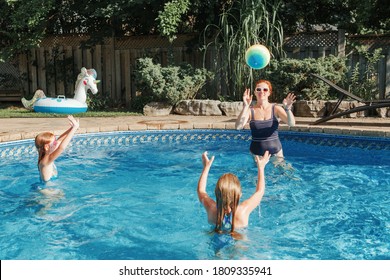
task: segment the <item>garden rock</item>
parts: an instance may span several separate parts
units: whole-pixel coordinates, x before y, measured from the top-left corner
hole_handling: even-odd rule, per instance
[[[352,109],[356,107],[364,105],[364,103],[361,103],[357,101],[342,101],[339,106],[335,113],[337,113]],[[338,101],[334,100],[335,101],[328,101],[325,103],[325,107],[320,111],[319,112],[319,116],[324,116],[322,115],[326,112],[332,112]],[[366,111],[359,111],[361,112],[352,113],[345,116],[345,117],[349,118],[364,117],[368,116],[368,112]]]
[[[294,103],[294,107],[293,111],[295,116],[302,117],[318,117],[322,116],[324,110],[325,105],[325,101],[317,100],[313,101],[298,101]],[[320,114],[319,112],[322,110],[323,110]]]
[[[182,115],[208,116],[221,116],[222,112],[219,107],[220,101],[214,100],[183,100],[179,102],[178,103],[174,108],[174,113]]]
[[[231,117],[238,117],[241,112],[243,108],[243,103],[242,101],[240,102],[221,102],[219,106],[224,115]]]
[[[329,113],[333,110],[337,103],[337,100],[331,100],[327,101],[321,100],[306,101],[302,100],[303,101],[298,101],[294,103],[294,115],[298,117],[322,117],[325,113],[329,112]],[[357,101],[342,101],[338,108],[335,113],[337,113],[354,108],[358,106],[365,105]],[[364,117],[368,115],[367,112],[361,111],[362,112],[352,113],[346,116],[347,118]]]
[[[390,108],[385,107],[383,108],[377,108],[376,111],[378,115],[378,117],[383,118],[390,117]]]
[[[145,116],[168,116],[171,112],[173,108],[173,106],[166,103],[158,102],[152,102],[147,104],[146,104],[143,109],[143,112]]]

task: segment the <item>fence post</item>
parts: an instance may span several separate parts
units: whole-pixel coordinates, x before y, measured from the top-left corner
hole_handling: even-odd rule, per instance
[[[129,108],[131,105],[132,98],[131,97],[131,66],[130,55],[130,51],[131,50],[127,49],[125,50],[124,51],[124,67],[123,69],[124,73],[124,77],[125,81],[123,82],[125,86],[125,103],[127,108]]]
[[[59,95],[65,95],[65,87],[64,83],[65,79],[65,73],[64,75],[65,70],[64,65],[64,55],[63,48],[64,48],[61,44],[58,48],[57,54],[55,58],[55,67],[56,87],[55,97]]]
[[[29,78],[31,79],[32,91],[34,91],[36,90],[38,86],[37,79],[37,71],[36,66],[37,60],[36,53],[36,49],[31,49],[29,58],[30,58],[28,67],[30,68],[30,76]]]
[[[345,57],[345,49],[346,43],[345,34],[345,30],[341,29],[339,30],[338,31],[338,52],[337,56],[340,57]]]
[[[376,70],[378,74],[377,77],[377,81],[376,85],[378,90],[378,98],[380,99],[384,99],[385,93],[385,89],[386,81],[385,83],[386,65],[386,56],[385,56],[381,58],[380,58],[377,64],[377,68]]]
[[[74,73],[73,64],[73,53],[72,46],[64,46],[64,52],[65,62],[66,62],[64,66],[65,66],[65,95],[68,96],[72,96],[74,92],[74,88],[73,71]],[[67,63],[72,60],[71,66]]]
[[[31,96],[30,95],[29,86],[30,84],[28,76],[28,63],[27,52],[22,52],[24,53],[19,54],[18,58],[19,64],[18,63],[19,69],[19,75],[22,79],[20,80],[24,81],[21,83],[22,92],[22,96],[27,97]]]
[[[50,74],[50,70],[47,74],[48,74],[47,79],[47,91],[46,96],[51,97],[55,97],[56,87],[55,81],[56,83],[55,76],[53,70]],[[53,55],[53,48],[51,47],[49,47],[46,54],[46,68],[51,60],[54,66],[55,61]]]
[[[390,95],[390,48],[389,48],[387,53],[386,60],[386,65],[385,72],[386,70],[385,79],[385,92],[384,94],[386,95],[385,98],[388,98],[388,95]]]
[[[115,77],[116,71],[116,59],[115,52],[116,38],[114,34],[113,34],[111,38],[110,50],[111,68],[109,71],[110,71],[110,76],[111,82],[110,80],[111,86],[111,90],[110,95],[113,99],[117,100],[116,83],[116,75]]]
[[[98,77],[96,78],[99,80],[103,80],[102,65],[102,47],[101,45],[97,45],[96,44],[94,53],[95,59],[95,69],[97,73]],[[99,91],[100,92],[102,92],[102,83],[98,83],[100,84],[97,84]]]
[[[38,60],[37,58],[38,64],[38,80],[39,78],[38,87],[41,89],[46,93],[47,93],[46,71],[45,51],[46,50],[42,47],[41,46],[38,50]],[[34,91],[37,89],[31,89]]]
[[[117,51],[115,48],[114,55],[114,77],[113,81],[115,92],[114,91],[115,100],[119,105],[122,101],[121,90],[121,50],[118,49]]]

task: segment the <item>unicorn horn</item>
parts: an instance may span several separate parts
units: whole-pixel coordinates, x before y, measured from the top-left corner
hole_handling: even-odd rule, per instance
[[[94,80],[94,83],[97,84],[101,82],[100,80]]]

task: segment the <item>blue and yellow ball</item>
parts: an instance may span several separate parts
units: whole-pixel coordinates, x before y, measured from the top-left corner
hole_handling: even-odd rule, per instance
[[[245,58],[246,62],[251,68],[256,69],[261,69],[267,66],[270,60],[270,53],[268,49],[263,45],[259,44],[255,44],[248,48],[245,54]]]

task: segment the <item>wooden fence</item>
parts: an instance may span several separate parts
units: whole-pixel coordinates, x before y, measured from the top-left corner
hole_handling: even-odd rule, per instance
[[[98,79],[102,80],[98,85],[98,90],[118,103],[129,105],[133,97],[137,94],[133,75],[136,63],[136,59],[147,56],[156,58],[163,66],[167,65],[168,57],[168,50],[171,46],[165,39],[158,36],[132,37],[115,39],[107,38],[103,44],[94,46],[90,48],[79,48],[86,37],[67,37],[46,38],[39,48],[33,49],[27,53],[19,55],[18,64],[19,73],[23,81],[22,86],[23,96],[31,97],[37,88],[42,89],[48,97],[60,95],[72,96],[76,78],[82,67],[93,68],[98,72]],[[172,47],[175,63],[187,62],[196,67],[202,67],[202,54],[184,45],[194,37],[189,36],[181,36]]]
[[[19,76],[14,88],[5,89],[0,87],[0,101],[5,91],[12,91],[19,90],[20,96],[31,97],[36,89],[40,88],[49,96],[65,95],[69,97],[73,95],[74,83],[81,67],[94,68],[97,72],[101,82],[98,86],[99,91],[121,104],[130,105],[137,92],[135,85],[134,70],[136,59],[147,56],[157,59],[163,66],[167,65],[169,47],[173,51],[174,63],[187,62],[196,67],[203,67],[203,55],[195,48],[194,35],[178,36],[171,47],[166,39],[156,36],[148,36],[117,38],[106,38],[102,44],[87,48],[80,48],[87,37],[79,36],[51,37],[43,40],[40,47],[20,55],[13,65],[18,68]],[[332,54],[336,56],[344,56],[346,49],[346,38],[344,32],[340,31],[296,34],[286,37],[285,48],[288,57],[300,59],[311,57],[315,58],[322,57]],[[378,90],[382,98],[390,92],[390,37],[385,37],[380,46],[374,44],[378,41],[373,39],[367,43],[371,49],[382,47],[384,57],[378,64]],[[349,63],[353,67],[357,62],[364,65],[364,58],[360,56],[351,56]],[[206,60],[206,68],[213,63],[213,56],[208,56]]]

